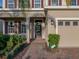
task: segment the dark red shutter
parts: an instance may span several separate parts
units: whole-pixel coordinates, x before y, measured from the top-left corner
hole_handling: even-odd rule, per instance
[[[59,1],[59,6],[63,5],[62,4],[62,1],[60,0]]]
[[[7,8],[7,0],[5,0],[5,8]]]
[[[21,21],[19,21],[19,34],[21,34]]]
[[[77,0],[77,4],[79,5],[79,0]]]
[[[8,32],[8,22],[5,22],[5,34],[9,33]]]
[[[43,0],[41,0],[41,8],[43,8],[44,7],[43,2]]]
[[[32,0],[32,8],[34,8],[34,0]]]
[[[48,0],[48,5],[51,6],[51,0]]]
[[[17,7],[17,0],[14,0],[15,6],[16,9]]]

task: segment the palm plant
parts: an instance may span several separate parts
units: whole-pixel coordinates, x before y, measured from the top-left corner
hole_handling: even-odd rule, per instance
[[[71,4],[71,1],[73,0],[66,0],[67,7],[68,6],[72,5]]]
[[[30,5],[30,0],[20,0],[20,6],[23,16],[27,17],[26,16],[26,8],[29,9]]]

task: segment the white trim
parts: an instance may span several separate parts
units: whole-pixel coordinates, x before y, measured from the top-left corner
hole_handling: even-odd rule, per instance
[[[3,4],[3,10],[5,7],[5,0],[2,0]]]
[[[46,3],[47,4],[43,6],[48,6],[48,0],[46,0],[45,4]]]
[[[79,9],[79,6],[46,6],[48,7],[44,7],[47,9]]]
[[[18,10],[19,11],[23,9],[19,8],[11,8],[13,9],[8,8],[4,8],[4,10],[9,10],[7,11],[12,10]],[[34,10],[44,10],[44,8],[29,8],[29,11]],[[28,8],[25,8],[26,11],[28,11]],[[1,11],[2,9],[3,8],[0,9]]]
[[[5,25],[4,27],[5,23],[4,25],[4,20],[0,19],[1,23],[2,21],[3,31],[2,31],[4,35],[5,33]]]
[[[79,18],[75,17],[73,18],[69,18],[65,17],[67,18],[56,18],[56,20],[79,20]]]
[[[66,1],[64,0],[62,0],[62,6],[66,6]]]
[[[58,19],[54,19],[56,20],[56,34],[58,34]]]

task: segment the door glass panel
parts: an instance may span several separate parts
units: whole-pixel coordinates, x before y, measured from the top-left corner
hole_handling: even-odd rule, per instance
[[[36,22],[35,27],[35,36],[41,36],[41,22]]]

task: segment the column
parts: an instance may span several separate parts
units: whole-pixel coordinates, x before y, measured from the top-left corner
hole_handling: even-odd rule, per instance
[[[5,0],[1,1],[3,2],[3,10],[5,7]]]
[[[3,21],[3,34],[5,34],[5,21]]]
[[[28,16],[26,19],[26,33],[27,43],[30,43],[30,37],[29,28],[29,24],[30,20]]]
[[[44,4],[46,5],[44,6],[48,6],[48,2],[49,4],[48,0],[43,1],[46,2]]]
[[[19,7],[19,0],[17,0],[17,10]]]
[[[58,34],[58,20],[56,18],[56,34]]]
[[[62,0],[62,6],[66,6],[66,0]]]
[[[45,24],[46,23],[42,22],[42,38],[45,39]]]

